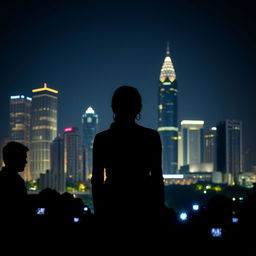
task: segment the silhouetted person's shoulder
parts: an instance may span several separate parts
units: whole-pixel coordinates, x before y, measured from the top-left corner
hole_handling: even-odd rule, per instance
[[[139,125],[135,123],[134,124],[125,126],[126,125],[120,125],[113,123],[109,129],[103,131],[96,134],[95,138],[99,139],[103,139],[107,137],[112,136],[123,134],[124,136],[132,134],[134,137],[135,135],[140,136],[144,136],[148,137],[149,136],[157,138],[160,138],[159,134],[156,130]]]
[[[160,175],[161,169],[161,141],[158,132],[152,129],[141,126],[135,123],[129,124],[122,124],[113,122],[110,129],[101,132],[97,134],[94,140],[93,151],[93,163],[94,169],[93,173],[94,178],[101,176],[100,180],[102,181],[102,175],[103,169],[105,169],[107,178],[106,181],[111,183],[120,184],[128,183],[132,182],[137,184],[141,182],[146,182],[150,178],[150,174],[152,178],[156,172]],[[133,172],[132,177],[126,174]]]
[[[27,195],[27,191],[25,185],[25,183],[22,177],[17,173],[11,171],[6,168],[4,166],[0,172],[0,196],[4,196],[6,198],[10,198],[14,200],[18,200],[22,199]]]

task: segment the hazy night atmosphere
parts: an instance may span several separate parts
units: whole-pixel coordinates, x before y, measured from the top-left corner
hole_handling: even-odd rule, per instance
[[[110,104],[112,93],[119,86],[123,84],[133,85],[141,92],[143,100],[142,124],[156,129],[157,88],[160,71],[165,55],[167,41],[169,40],[171,53],[177,75],[179,90],[179,120],[187,119],[204,120],[208,127],[215,126],[217,122],[226,118],[242,119],[244,125],[245,149],[256,150],[254,142],[256,138],[254,131],[256,126],[254,118],[256,110],[254,106],[254,96],[255,22],[252,9],[252,1],[174,1],[163,1],[4,1],[1,5],[1,121],[8,120],[8,104],[9,96],[18,94],[31,95],[31,90],[42,86],[45,81],[49,87],[59,90],[59,120],[58,131],[62,132],[63,128],[69,126],[80,126],[81,116],[88,106],[92,106],[99,116],[99,130],[108,128],[112,120]],[[7,136],[7,126],[3,122],[1,137]]]
[[[111,106],[111,99],[114,91],[121,85],[130,85],[136,87],[142,96],[142,105],[141,119],[138,123],[146,127],[157,130],[158,85],[161,68],[166,57],[167,41],[170,46],[170,55],[175,69],[178,86],[178,125],[183,120],[203,120],[205,132],[225,119],[242,120],[243,172],[255,172],[256,160],[256,122],[255,91],[256,23],[253,1],[189,0],[148,0],[126,1],[105,0],[21,1],[7,0],[0,3],[0,29],[1,33],[0,50],[0,84],[1,88],[0,99],[0,118],[1,122],[0,135],[1,144],[9,135],[9,100],[11,95],[24,95],[32,98],[32,90],[41,87],[47,82],[48,87],[59,91],[58,98],[58,124],[57,133],[62,136],[64,128],[74,126],[80,129],[82,116],[90,106],[94,109],[99,119],[97,132],[108,129],[113,121]]]

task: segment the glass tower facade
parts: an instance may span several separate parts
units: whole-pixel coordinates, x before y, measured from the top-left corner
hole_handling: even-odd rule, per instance
[[[40,88],[32,90],[33,95],[32,98],[33,99],[32,104],[31,129],[31,169],[32,179],[36,179],[39,178],[41,173],[45,173],[47,169],[50,170],[50,146],[52,141],[56,138],[57,134],[57,99],[58,91],[47,87],[45,82],[43,88]]]
[[[29,148],[30,148],[30,136],[31,116],[31,112],[32,98],[28,97],[26,97],[23,95],[15,95],[17,96],[12,96],[11,95],[10,100],[9,133],[9,139],[12,141],[16,141],[23,144]],[[21,174],[26,181],[31,180],[30,165],[30,151],[28,151],[27,156],[27,164],[24,171]]]
[[[209,131],[204,134],[204,162],[209,163],[213,163],[213,170],[216,171],[216,133],[217,129],[216,127],[212,127]]]
[[[61,193],[65,192],[66,188],[66,176],[64,172],[64,140],[60,137],[56,137],[51,144],[51,170],[53,181],[52,188],[56,190]]]
[[[76,183],[82,180],[82,166],[81,141],[79,129],[76,127],[69,127],[64,129],[64,172],[66,175],[68,181],[72,183]]]
[[[178,168],[178,130],[177,107],[178,88],[177,86],[176,75],[170,54],[169,47],[167,46],[166,56],[163,63],[161,71],[159,80],[158,93],[159,96],[158,101],[158,131],[160,135],[162,144],[162,165],[163,173],[166,174],[176,173]]]
[[[242,122],[238,120],[230,120],[228,119],[224,121],[217,124],[217,171],[223,173],[223,179],[224,183],[232,184],[237,182],[238,174],[243,171],[242,160]]]
[[[89,107],[82,116],[82,126],[83,131],[82,142],[84,147],[85,153],[85,176],[86,180],[89,180],[91,176],[92,172],[92,156],[93,144],[94,138],[96,134],[98,125],[98,116],[95,112],[92,107]]]

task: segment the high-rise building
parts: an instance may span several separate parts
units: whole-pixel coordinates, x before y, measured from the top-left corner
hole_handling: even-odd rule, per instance
[[[243,171],[242,160],[243,153],[242,148],[242,122],[238,120],[231,120],[227,119],[227,120],[217,123],[217,171],[222,173],[224,177],[223,178],[224,183],[232,184],[237,182],[238,174]]]
[[[85,179],[88,180],[90,179],[92,172],[92,154],[94,137],[95,137],[98,125],[98,116],[95,112],[92,107],[88,107],[84,114],[82,116],[82,127],[83,131],[82,138],[82,142],[85,152],[84,156],[85,155],[84,159],[85,163]]]
[[[177,84],[176,75],[173,64],[170,54],[169,45],[167,45],[166,57],[165,57],[160,74],[158,91],[159,90],[158,97],[158,131],[160,135],[162,144],[162,165],[163,173],[166,174],[176,173],[178,168],[178,130],[177,107],[177,103],[178,91]]]
[[[204,137],[204,162],[208,163],[212,163],[213,165],[213,169],[215,172],[216,168],[216,133],[217,129],[216,127],[212,127],[209,131],[205,132]]]
[[[33,94],[32,99],[33,99],[32,103],[31,130],[31,146],[30,144],[31,152],[31,169],[32,179],[36,179],[39,178],[40,174],[46,172],[46,170],[50,170],[50,146],[52,141],[56,138],[57,134],[57,104],[58,96],[57,98],[58,91],[50,88],[44,82],[44,87],[32,90]]]
[[[51,170],[50,168],[52,179],[52,184],[51,188],[56,190],[61,193],[65,192],[66,188],[66,175],[64,172],[64,140],[59,136],[55,138],[51,144]]]
[[[183,150],[182,139],[182,135],[180,129],[178,132],[178,170],[180,170],[180,169],[183,164]]]
[[[75,183],[82,181],[83,177],[82,172],[82,168],[81,139],[79,129],[76,127],[69,127],[64,129],[64,171],[66,175],[68,180]]]
[[[198,164],[202,163],[203,161],[204,136],[204,121],[196,120],[183,120],[182,122],[181,120],[181,125],[183,156],[183,165]]]
[[[30,148],[30,142],[31,110],[32,98],[24,96],[25,95],[16,95],[10,97],[10,102],[9,125],[9,139],[12,141],[16,141],[23,144],[29,148]],[[23,173],[21,174],[26,181],[31,180],[30,165],[30,151],[28,151],[27,156],[27,164]]]

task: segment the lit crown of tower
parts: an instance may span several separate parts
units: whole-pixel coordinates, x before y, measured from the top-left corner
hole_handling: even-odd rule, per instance
[[[95,112],[92,107],[88,107],[85,113],[88,114],[95,114]]]
[[[167,48],[166,52],[167,56],[166,56],[163,64],[161,70],[160,77],[160,81],[163,82],[168,78],[172,83],[176,78],[176,75],[175,70],[170,56],[169,41],[167,44]]]
[[[44,87],[43,88],[33,89],[32,91],[33,93],[43,91],[50,91],[50,92],[58,94],[58,91],[50,88],[48,86],[47,88],[47,83],[44,83]]]

